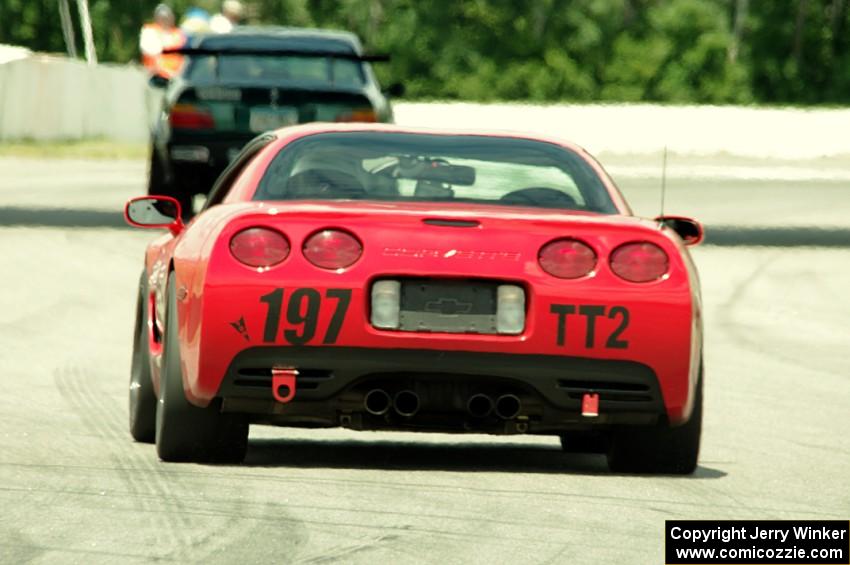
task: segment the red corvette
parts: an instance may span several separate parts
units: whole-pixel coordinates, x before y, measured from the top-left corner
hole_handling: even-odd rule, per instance
[[[559,141],[523,135],[420,130],[377,124],[316,124],[282,129],[254,139],[217,181],[203,210],[185,226],[176,200],[155,196],[132,199],[124,210],[129,224],[170,230],[149,245],[140,283],[130,393],[130,429],[136,441],[155,441],[160,458],[167,461],[241,461],[246,454],[249,423],[379,430],[559,435],[565,450],[606,452],[612,471],[690,473],[697,467],[702,407],[702,335],[698,277],[686,247],[703,239],[700,224],[684,217],[636,218],[603,168],[581,148]]]

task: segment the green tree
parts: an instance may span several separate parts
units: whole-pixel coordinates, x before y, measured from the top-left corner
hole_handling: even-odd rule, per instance
[[[249,6],[249,23],[348,29],[360,35],[369,51],[391,53],[391,63],[375,66],[382,83],[405,82],[409,97],[469,100],[594,101],[647,101],[689,103],[850,103],[850,0],[536,0],[526,3],[504,0],[242,0]],[[150,18],[158,0],[89,0],[99,60],[125,63],[138,59],[138,35],[141,25]],[[0,0],[0,42],[23,45],[42,51],[65,53],[57,0]],[[170,3],[179,17],[192,5],[216,11],[220,0],[174,0]],[[72,0],[72,15],[79,30],[78,15]]]

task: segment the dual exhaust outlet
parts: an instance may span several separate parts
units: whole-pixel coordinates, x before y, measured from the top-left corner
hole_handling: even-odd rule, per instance
[[[402,390],[391,397],[389,393],[382,389],[372,389],[364,396],[364,409],[370,414],[377,416],[385,415],[392,409],[401,417],[412,417],[419,411],[421,404],[418,394],[410,390]],[[466,407],[468,414],[476,418],[485,418],[493,414],[504,420],[511,420],[517,417],[521,410],[521,400],[514,394],[503,394],[494,400],[491,396],[479,393],[473,395],[468,399]]]
[[[499,418],[505,420],[511,420],[517,417],[521,410],[521,401],[515,394],[504,394],[494,399],[488,395],[479,393],[470,397],[467,403],[467,412],[472,416],[478,418],[484,418],[494,414]]]
[[[420,400],[418,394],[409,390],[402,390],[392,397],[384,389],[372,389],[364,396],[364,408],[370,414],[377,416],[381,416],[387,414],[393,408],[398,415],[405,417],[412,417],[420,410]]]

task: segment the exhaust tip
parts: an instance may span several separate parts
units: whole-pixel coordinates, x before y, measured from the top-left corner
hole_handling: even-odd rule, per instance
[[[397,414],[404,417],[412,417],[420,410],[420,401],[419,397],[415,392],[408,390],[403,390],[396,394],[393,401],[393,405]]]
[[[501,395],[496,401],[495,408],[496,415],[500,418],[506,420],[511,420],[515,418],[519,415],[521,408],[521,401],[516,395],[510,394]]]
[[[364,400],[364,408],[368,413],[377,416],[385,415],[389,410],[391,406],[391,399],[388,393],[381,389],[373,389],[366,393]]]
[[[493,411],[494,405],[492,398],[484,394],[475,394],[468,399],[467,406],[467,412],[472,416],[478,418],[484,418],[490,415]]]

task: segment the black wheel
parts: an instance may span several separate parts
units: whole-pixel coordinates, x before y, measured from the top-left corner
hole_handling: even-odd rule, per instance
[[[609,440],[607,434],[602,432],[590,431],[583,431],[579,432],[568,432],[560,436],[561,445],[564,452],[571,453],[592,453],[597,454],[606,453],[608,448]]]
[[[148,188],[148,195],[154,195],[171,196],[180,202],[183,219],[191,218],[193,214],[193,194],[180,190],[174,183],[169,181],[166,176],[165,169],[156,151],[155,147],[152,147],[149,169]]]
[[[676,427],[661,427],[645,429],[636,428],[619,430],[613,433],[611,445],[608,454],[608,463],[611,470],[616,472],[633,473],[692,474],[696,469],[700,444],[703,400],[703,379],[701,373],[696,390],[695,403],[691,417],[686,424]]]
[[[167,303],[160,393],[156,411],[156,444],[159,457],[165,461],[202,461],[235,463],[244,460],[249,428],[247,418],[241,415],[220,413],[220,402],[215,401],[205,408],[199,408],[189,403],[184,394],[177,319],[175,277],[173,271],[169,276],[167,290]]]
[[[142,272],[137,303],[136,321],[129,390],[129,426],[131,435],[138,442],[153,443],[155,438],[156,405],[157,401],[151,379],[149,343],[148,339],[147,288],[146,272]]]

